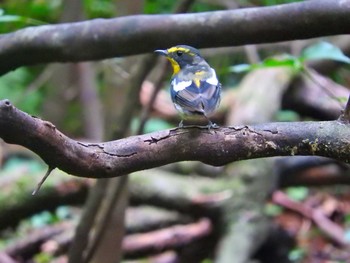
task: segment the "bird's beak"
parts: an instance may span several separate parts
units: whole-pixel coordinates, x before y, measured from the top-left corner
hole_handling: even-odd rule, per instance
[[[168,56],[168,51],[166,50],[155,50],[154,52],[163,56]]]

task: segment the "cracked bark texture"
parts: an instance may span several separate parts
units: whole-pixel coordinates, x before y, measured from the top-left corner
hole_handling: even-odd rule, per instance
[[[349,124],[344,120],[340,121],[271,123],[246,126],[224,127],[208,131],[207,127],[189,126],[182,129],[176,128],[138,136],[133,136],[118,140],[99,143],[83,143],[72,139],[64,135],[51,123],[29,115],[17,109],[7,100],[1,100],[0,105],[0,136],[5,142],[22,145],[36,153],[51,167],[56,167],[70,174],[82,177],[107,178],[119,176],[136,171],[155,167],[184,160],[197,160],[210,165],[219,166],[239,160],[276,156],[303,155],[316,155],[333,158],[345,162],[350,162],[350,146],[349,142],[350,134]]]
[[[250,8],[226,11],[221,11],[190,14],[158,15],[138,15],[128,16],[112,19],[99,19],[81,22],[31,27],[0,36],[0,64],[0,75],[21,66],[53,62],[72,62],[94,60],[150,52],[158,48],[163,48],[178,44],[186,43],[200,48],[207,47],[216,47],[284,41],[298,39],[305,39],[329,35],[348,34],[350,30],[350,0],[317,0],[260,8]]]

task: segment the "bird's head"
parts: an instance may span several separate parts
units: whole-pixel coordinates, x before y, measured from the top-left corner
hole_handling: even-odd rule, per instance
[[[174,74],[177,74],[180,70],[187,66],[196,65],[197,65],[205,60],[200,56],[200,55],[199,51],[197,49],[190,46],[184,45],[179,45],[163,50],[155,50],[155,52],[166,57],[171,63],[174,71]]]

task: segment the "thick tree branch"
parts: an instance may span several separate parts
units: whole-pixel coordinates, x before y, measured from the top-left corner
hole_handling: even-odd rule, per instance
[[[220,166],[234,161],[264,157],[295,155],[316,155],[334,158],[346,162],[350,162],[350,144],[348,138],[350,138],[350,124],[339,121],[314,122],[270,123],[258,125],[235,127],[226,127],[210,130],[196,126],[181,129],[177,128],[103,143],[83,143],[69,138],[60,132],[53,124],[31,116],[17,109],[7,100],[1,100],[0,105],[0,136],[6,142],[22,145],[36,153],[51,167],[56,167],[71,174],[82,177],[106,178],[120,176],[127,173],[185,160],[198,160],[211,165]]]
[[[187,44],[202,48],[283,41],[295,39],[304,39],[328,35],[345,34],[350,33],[350,0],[318,0],[268,7],[243,9],[192,14],[160,15],[139,15],[110,19],[99,19],[90,21],[25,28],[16,32],[0,36],[0,75],[21,66],[39,63],[96,60],[125,55],[138,54],[152,51],[157,48],[162,48],[177,44]]]

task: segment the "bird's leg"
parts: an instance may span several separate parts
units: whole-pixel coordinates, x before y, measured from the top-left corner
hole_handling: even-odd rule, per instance
[[[184,127],[183,120],[181,120],[178,126],[179,128],[183,128]]]
[[[216,129],[220,127],[215,123],[209,120],[209,122],[207,126],[209,133],[211,129]]]

